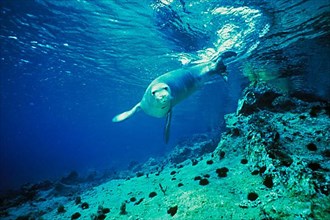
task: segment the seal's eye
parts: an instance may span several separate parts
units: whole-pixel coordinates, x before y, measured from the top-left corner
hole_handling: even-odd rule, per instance
[[[155,91],[152,91],[152,95],[155,95]]]
[[[168,91],[168,87],[164,87],[165,90]]]

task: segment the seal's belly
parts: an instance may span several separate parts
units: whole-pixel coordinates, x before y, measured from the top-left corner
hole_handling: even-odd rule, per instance
[[[202,86],[202,80],[191,73],[192,72],[186,71],[188,72],[181,72],[181,73],[171,77],[167,77],[167,78],[162,80],[170,87],[172,96],[173,98],[172,102],[172,106],[176,105],[177,104],[189,96],[198,89]],[[175,72],[171,72],[171,76],[175,74]]]
[[[167,115],[168,111],[167,109],[165,110],[160,107],[158,107],[148,106],[144,108],[141,105],[142,110],[147,114],[154,117],[159,118],[165,117]]]

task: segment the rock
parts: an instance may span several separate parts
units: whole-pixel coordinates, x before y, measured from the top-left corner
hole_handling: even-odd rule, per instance
[[[238,103],[237,114],[248,115],[259,111],[265,109],[271,110],[272,109],[276,109],[273,105],[273,101],[280,96],[284,95],[279,91],[274,88],[272,88],[268,87],[266,83],[260,83],[253,86],[248,87],[244,90],[243,94],[244,93],[243,97],[240,99]]]

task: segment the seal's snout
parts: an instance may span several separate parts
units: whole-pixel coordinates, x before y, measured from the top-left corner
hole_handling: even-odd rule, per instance
[[[168,93],[160,93],[158,94],[157,94],[156,98],[160,100],[162,100],[166,99],[166,98],[168,95]]]
[[[170,95],[168,86],[163,84],[157,84],[152,88],[151,93],[152,95],[157,102],[163,104],[167,102],[168,102],[169,98]]]
[[[157,102],[161,104],[162,105],[166,105],[167,104],[169,100],[167,95],[160,95],[162,96],[157,96],[156,98]]]

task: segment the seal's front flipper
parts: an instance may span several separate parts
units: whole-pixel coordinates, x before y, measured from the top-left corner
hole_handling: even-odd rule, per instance
[[[223,61],[225,59],[232,57],[237,56],[237,53],[236,53],[232,51],[227,51],[220,55],[220,56],[216,62],[215,72],[221,75],[226,82],[228,81],[228,77],[227,68]]]
[[[125,120],[131,117],[134,113],[138,112],[141,108],[140,107],[140,103],[138,103],[138,104],[134,106],[131,110],[127,111],[115,116],[112,120],[112,122],[120,122]]]
[[[170,127],[171,123],[172,111],[169,111],[167,114],[165,127],[164,132],[164,140],[166,144],[168,143],[170,134]]]

